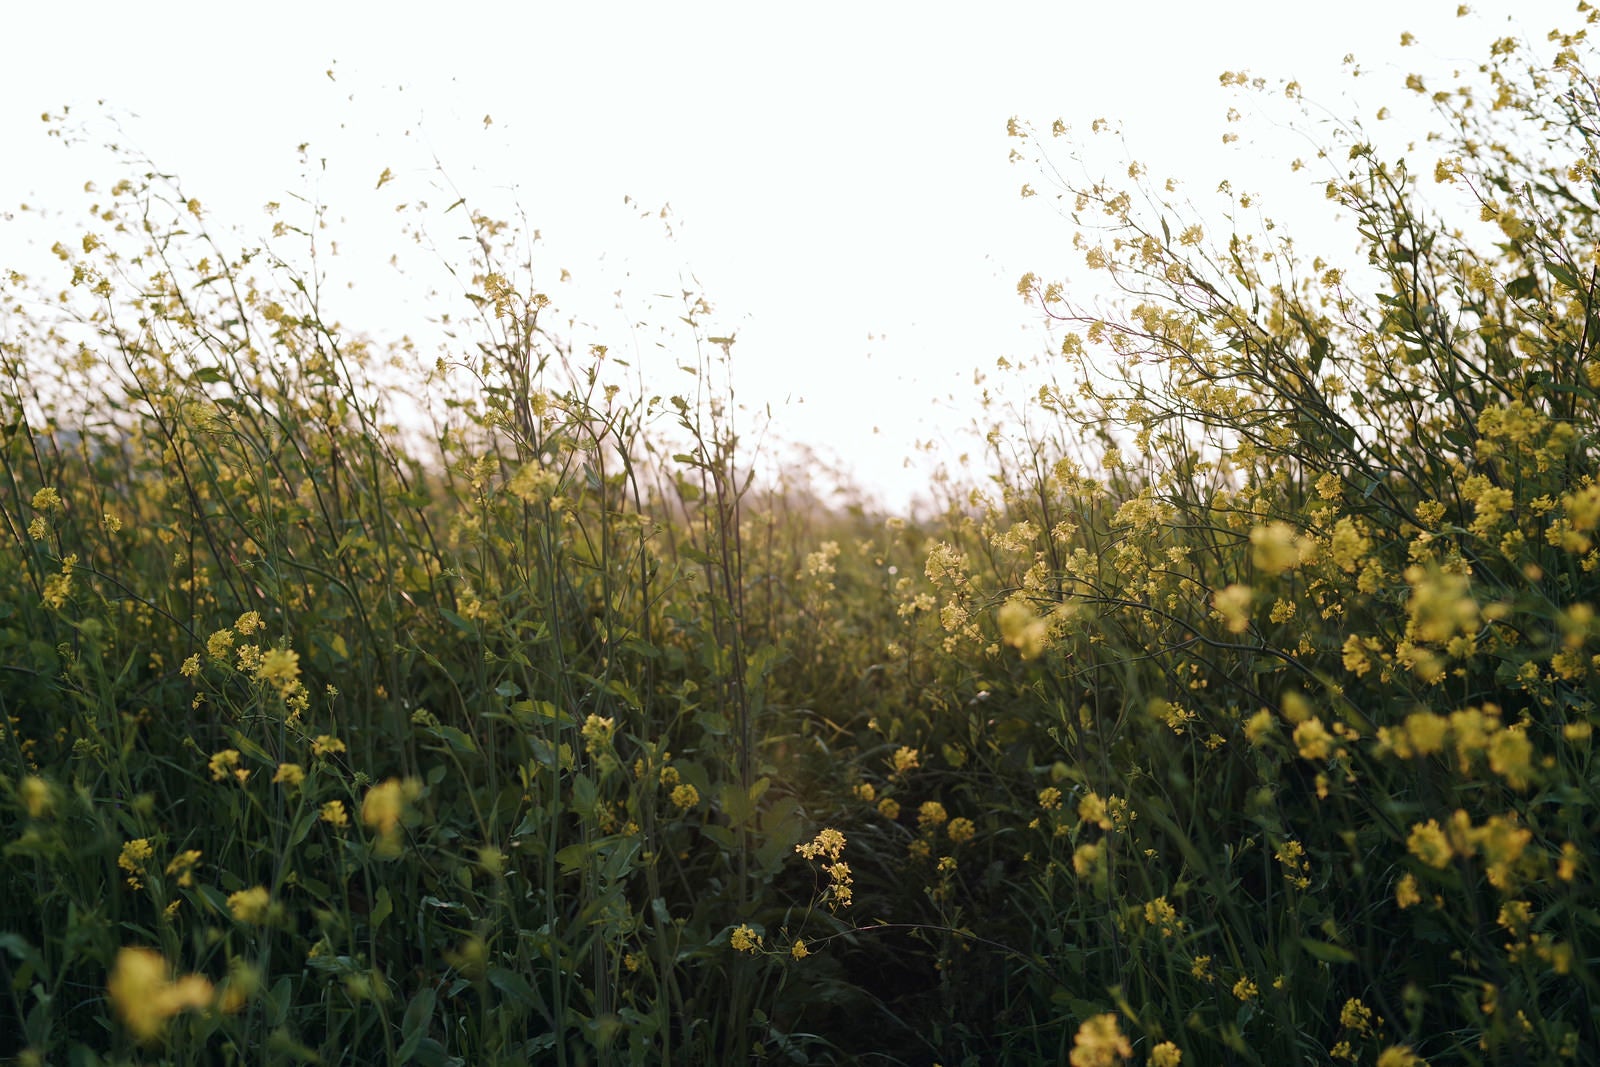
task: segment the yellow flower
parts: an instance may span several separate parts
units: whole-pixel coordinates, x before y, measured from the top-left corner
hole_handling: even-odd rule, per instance
[[[1159,929],[1164,937],[1170,937],[1182,933],[1184,925],[1173,906],[1163,896],[1146,903],[1143,910],[1147,924]]]
[[[1233,995],[1241,1001],[1249,1001],[1259,995],[1259,988],[1253,980],[1246,977],[1238,980],[1232,988]]]
[[[386,833],[398,824],[403,808],[399,779],[392,778],[371,788],[362,800],[361,817],[365,825],[382,833]]]
[[[892,821],[898,819],[900,812],[900,806],[898,802],[890,797],[882,797],[878,803],[877,809],[882,816],[887,819]]]
[[[1112,830],[1113,824],[1108,813],[1105,801],[1095,792],[1089,792],[1078,803],[1077,812],[1081,823],[1087,825],[1094,825],[1104,830]]]
[[[948,818],[946,811],[942,804],[937,801],[928,801],[919,806],[918,819],[919,827],[926,829],[931,829],[944,824]]]
[[[1297,726],[1293,733],[1293,739],[1302,758],[1309,760],[1324,760],[1332,753],[1334,746],[1334,738],[1329,734],[1320,717],[1313,717]]]
[[[240,615],[233,628],[239,633],[248,636],[252,634],[262,627],[263,623],[260,614],[255,611],[249,611]]]
[[[1350,998],[1341,1010],[1340,1019],[1341,1026],[1352,1029],[1364,1034],[1370,1032],[1373,1018],[1372,1011],[1358,998]]]
[[[50,813],[54,806],[54,793],[48,782],[37,775],[28,775],[20,782],[19,795],[24,807],[32,818],[40,818]]]
[[[1415,823],[1408,838],[1408,850],[1421,861],[1430,866],[1442,869],[1448,865],[1453,855],[1453,849],[1446,835],[1436,820],[1431,819],[1425,824]]]
[[[1057,810],[1060,806],[1062,795],[1060,790],[1054,787],[1048,787],[1039,791],[1037,798],[1040,807],[1047,811]]]
[[[920,763],[919,751],[914,748],[902,746],[892,756],[892,766],[894,775],[900,775],[918,767]]]
[[[141,879],[146,871],[146,864],[154,856],[154,850],[148,838],[140,838],[127,841],[122,848],[118,860],[118,867],[128,872],[126,880],[129,888],[137,890],[143,887]]]
[[[1302,553],[1293,527],[1281,521],[1277,521],[1252,529],[1250,536],[1252,547],[1252,563],[1255,568],[1270,576],[1276,576],[1299,565]]]
[[[1182,1059],[1182,1052],[1177,1045],[1170,1041],[1166,1041],[1154,1046],[1151,1050],[1149,1060],[1150,1067],[1180,1067]]]
[[[1421,903],[1422,897],[1413,874],[1407,873],[1400,880],[1396,886],[1395,896],[1397,905],[1402,909]]]
[[[1426,1067],[1426,1061],[1414,1053],[1409,1046],[1389,1046],[1378,1056],[1377,1067]]]
[[[32,505],[35,510],[50,512],[59,509],[62,505],[62,500],[57,490],[52,487],[45,487],[37,490],[32,499]]]
[[[1408,715],[1405,721],[1406,737],[1412,751],[1419,756],[1431,755],[1442,751],[1449,727],[1449,720],[1443,716],[1427,711],[1419,711]]]
[[[208,765],[214,781],[224,781],[238,765],[240,758],[240,753],[234,749],[225,749],[213,754],[210,758]]]
[[[670,799],[675,806],[685,811],[695,808],[701,802],[697,789],[692,784],[684,783],[673,789]]]
[[[235,919],[242,923],[258,925],[264,922],[270,914],[271,904],[269,891],[264,886],[258,886],[233,893],[227,899],[228,908]]]
[[[120,949],[108,981],[108,997],[112,1006],[124,1024],[140,1042],[150,1043],[161,1036],[168,1019],[182,1011],[205,1009],[213,999],[213,987],[205,977],[191,974],[173,981],[167,961],[162,955],[149,949],[125,947]]]
[[[760,951],[761,937],[749,924],[743,924],[736,928],[730,935],[730,946],[736,951],[754,954]]]
[[[214,660],[226,660],[232,652],[234,637],[233,630],[221,629],[211,634],[207,641],[207,654]]]
[[[975,835],[975,826],[971,819],[960,817],[951,821],[947,829],[948,835],[953,844],[959,845],[969,842]]]
[[[1513,789],[1524,790],[1528,788],[1532,771],[1532,745],[1521,728],[1511,727],[1496,733],[1487,746],[1490,766],[1493,771],[1501,776]]]
[[[871,804],[876,798],[874,786],[870,783],[863,782],[855,786],[853,792],[858,799]]]
[[[602,748],[610,745],[614,733],[615,723],[614,718],[600,716],[596,714],[589,714],[585,720],[580,730],[581,735],[585,742],[585,751],[591,755],[597,755]]]
[[[1102,869],[1105,849],[1103,842],[1079,845],[1074,852],[1073,865],[1075,873],[1080,877],[1086,878],[1097,873]]]
[[[846,843],[844,835],[836,829],[827,828],[820,831],[811,843],[795,845],[795,851],[809,860],[823,854],[834,862],[838,860]]]
[[[185,659],[180,668],[180,674],[185,677],[195,677],[200,673],[201,669],[200,658],[198,654],[193,654]]]
[[[337,828],[346,828],[349,824],[349,819],[342,800],[331,800],[322,805],[320,811],[321,820]]]
[[[1049,621],[1047,617],[1039,617],[1031,606],[1020,600],[1008,600],[997,612],[997,621],[1004,643],[1018,649],[1024,661],[1038,658],[1046,649],[1049,636]]]
[[[1242,634],[1249,628],[1251,604],[1254,594],[1250,586],[1234,583],[1214,593],[1213,604],[1216,613],[1230,633]]]
[[[1069,1056],[1071,1067],[1115,1067],[1118,1061],[1132,1057],[1132,1049],[1126,1037],[1120,1032],[1115,1013],[1105,1013],[1086,1020],[1081,1024],[1074,1037],[1074,1047]]]
[[[281,784],[291,787],[297,787],[303,783],[305,776],[304,769],[297,763],[282,763],[277,768],[272,781],[276,784]]]
[[[257,682],[273,685],[281,695],[287,695],[298,682],[300,673],[298,653],[287,649],[272,649],[262,654],[253,676]]]
[[[179,885],[183,887],[192,887],[194,879],[194,870],[203,854],[198,850],[187,850],[178,854],[166,867],[165,872],[168,876],[176,875]]]
[[[802,939],[797,938],[793,943],[790,950],[792,958],[796,960],[801,960],[807,957],[810,953]]]
[[[318,757],[347,752],[345,743],[336,737],[329,735],[319,735],[314,740],[312,748],[313,755]]]

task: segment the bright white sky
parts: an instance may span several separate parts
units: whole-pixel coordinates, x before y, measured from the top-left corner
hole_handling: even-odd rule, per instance
[[[1086,287],[1092,280],[1045,197],[1022,201],[1021,184],[1040,179],[1027,164],[1007,164],[1006,118],[1015,114],[1045,130],[1057,116],[1085,135],[1097,116],[1121,122],[1131,153],[1159,176],[1182,176],[1202,207],[1220,175],[1256,191],[1293,234],[1308,233],[1291,208],[1316,201],[1280,162],[1311,150],[1288,129],[1245,125],[1245,150],[1221,146],[1225,110],[1240,99],[1217,84],[1223,69],[1300,82],[1335,115],[1362,114],[1401,100],[1404,74],[1475,67],[1492,37],[1576,26],[1569,0],[1478,3],[1471,19],[1454,18],[1455,3],[1374,0],[1285,5],[1280,0],[1012,3],[984,9],[951,3],[515,3],[435,7],[291,1],[245,9],[209,2],[8,4],[0,68],[0,212],[22,203],[72,205],[83,180],[113,178],[102,155],[47,140],[38,114],[69,104],[86,116],[100,99],[125,118],[122,135],[204,202],[212,219],[256,237],[268,228],[261,205],[306,190],[295,145],[326,161],[311,190],[343,218],[335,280],[357,282],[337,308],[345,325],[381,336],[426,336],[424,284],[386,265],[404,245],[394,204],[424,195],[442,207],[450,198],[430,190],[435,156],[461,191],[490,214],[519,207],[543,238],[537,269],[560,307],[593,327],[573,332],[635,362],[659,392],[683,388],[672,362],[694,359],[680,336],[662,360],[653,331],[678,309],[654,297],[692,273],[718,311],[711,333],[736,333],[734,374],[742,403],[773,406],[775,433],[837,457],[886,502],[900,505],[926,483],[926,465],[902,467],[917,440],[953,441],[973,417],[973,370],[1041,355],[1046,340],[1014,289],[1025,270]],[[0,241],[3,266],[38,266],[37,253]],[[1340,61],[1352,51],[1368,73],[1352,89]],[[1106,174],[1124,169],[1111,143],[1098,143]],[[670,203],[673,237],[653,213]],[[1416,47],[1398,48],[1401,30],[1417,34]],[[385,166],[397,181],[373,191]]]

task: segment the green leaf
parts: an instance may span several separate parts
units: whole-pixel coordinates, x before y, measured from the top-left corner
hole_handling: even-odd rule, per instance
[[[1355,963],[1355,955],[1348,950],[1331,943],[1307,938],[1302,938],[1299,943],[1304,950],[1315,959],[1330,963]]]
[[[1581,290],[1581,285],[1575,273],[1561,263],[1553,261],[1546,264],[1548,271],[1554,279],[1571,290],[1577,291]]]
[[[519,1006],[532,1007],[537,1006],[537,998],[531,985],[523,976],[503,967],[496,966],[488,969],[487,976],[490,983],[509,1001]]]
[[[282,1025],[287,1016],[292,994],[292,985],[289,977],[283,976],[273,987],[264,999],[264,1012],[267,1025],[274,1028]]]
[[[404,1014],[401,1028],[402,1042],[396,1054],[397,1060],[403,1064],[410,1061],[418,1045],[426,1034],[427,1027],[434,1011],[436,996],[433,986],[425,986],[412,998]]]
[[[561,848],[554,857],[561,868],[563,874],[574,874],[582,869],[594,848],[593,843],[578,843]]]
[[[446,725],[442,725],[426,730],[429,734],[445,742],[453,751],[463,754],[477,754],[477,748],[471,737],[457,727]]]
[[[701,828],[702,834],[723,849],[732,852],[737,846],[737,837],[728,827],[709,823]]]
[[[441,615],[455,628],[462,633],[471,634],[475,632],[473,625],[456,613],[442,607],[438,609]]]
[[[376,900],[370,918],[372,928],[375,932],[393,911],[392,897],[386,885],[379,888]]]

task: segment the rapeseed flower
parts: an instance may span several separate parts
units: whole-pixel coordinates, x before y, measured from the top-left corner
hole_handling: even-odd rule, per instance
[[[674,788],[670,796],[672,803],[681,810],[687,811],[696,807],[700,801],[700,797],[695,786],[688,783],[683,783]]]
[[[1448,866],[1454,851],[1445,833],[1436,820],[1429,819],[1426,824],[1420,823],[1414,824],[1407,842],[1408,849],[1417,859],[1430,866],[1441,869]]]
[[[200,850],[187,850],[180,853],[166,866],[165,873],[169,876],[176,876],[179,885],[186,888],[192,886],[194,882],[194,869],[198,864],[202,854]]]
[[[238,750],[229,748],[213,753],[208,762],[208,767],[214,781],[222,781],[231,775],[238,776],[241,772],[237,769],[240,759],[240,754]],[[248,777],[249,771],[243,771],[244,776]],[[241,777],[238,781],[242,782],[246,779]]]
[[[174,980],[168,962],[161,954],[149,949],[126,947],[119,949],[108,983],[107,992],[111,1005],[124,1024],[140,1042],[149,1043],[160,1037],[169,1019],[185,1010],[202,1010],[212,1003],[214,991],[211,983],[202,976],[193,974]]]
[[[614,718],[590,714],[583,723],[580,732],[585,744],[585,751],[592,756],[598,755],[602,748],[607,747],[611,744],[615,727]]]
[[[1149,1060],[1150,1067],[1180,1067],[1182,1059],[1182,1052],[1176,1044],[1170,1041],[1164,1041],[1154,1046],[1151,1050]]]
[[[154,856],[154,850],[148,838],[140,838],[127,841],[122,848],[118,860],[118,866],[128,872],[126,881],[130,889],[137,890],[143,888],[142,878],[146,872],[146,864]]]
[[[366,826],[386,835],[395,829],[399,822],[404,809],[405,799],[405,787],[398,778],[391,778],[369,790],[363,799],[361,810],[362,821]]]
[[[226,661],[232,653],[234,638],[234,634],[232,630],[224,628],[214,632],[207,638],[207,653],[210,658],[217,661]]]
[[[1250,626],[1250,609],[1254,594],[1249,586],[1235,583],[1216,591],[1213,598],[1213,605],[1217,617],[1223,622],[1226,629],[1233,634],[1243,634]]]
[[[928,801],[919,806],[918,813],[918,825],[924,829],[932,829],[942,825],[949,819],[944,805],[937,801]]]
[[[55,802],[53,789],[46,780],[36,775],[25,776],[19,786],[19,795],[24,807],[32,818],[40,818],[51,813]]]
[[[287,649],[270,649],[261,655],[253,676],[255,681],[273,686],[281,696],[287,697],[298,686],[300,673],[298,653]]]
[[[1163,937],[1170,937],[1182,933],[1184,925],[1175,908],[1162,896],[1145,903],[1144,910],[1145,921],[1151,926],[1160,930]]]
[[[259,925],[266,921],[270,914],[271,902],[269,891],[263,885],[233,893],[227,899],[228,908],[235,919],[243,924]]]
[[[1130,1058],[1133,1053],[1132,1047],[1120,1030],[1115,1013],[1105,1013],[1086,1020],[1081,1024],[1074,1037],[1074,1047],[1069,1056],[1071,1067],[1115,1067],[1118,1061]]]
[[[917,748],[902,746],[896,750],[891,761],[893,773],[896,777],[920,766],[920,754]]]
[[[795,851],[808,859],[813,859],[822,854],[835,862],[839,859],[846,842],[844,835],[836,829],[826,828],[819,832],[811,843],[803,843],[795,846]]]
[[[730,946],[736,951],[754,954],[760,951],[762,938],[749,924],[743,924],[733,930],[730,936]]]
[[[1081,878],[1088,878],[1103,871],[1104,865],[1105,849],[1103,843],[1087,843],[1079,846],[1075,849],[1072,862],[1075,873]]]
[[[952,843],[959,845],[964,844],[972,840],[976,832],[974,823],[969,818],[959,817],[951,821],[947,829],[947,833]]]
[[[343,802],[339,800],[331,800],[322,805],[320,811],[321,820],[337,828],[346,828],[349,824],[349,819]]]

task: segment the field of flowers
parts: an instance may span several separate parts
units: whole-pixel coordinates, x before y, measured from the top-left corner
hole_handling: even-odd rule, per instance
[[[0,649],[0,1055],[20,1064],[697,1064],[754,1062],[916,1064],[1549,1064],[1591,1062],[1600,1050],[1600,774],[1592,737],[1600,670],[1600,101],[1581,32],[1532,46],[1500,41],[1467,88],[1408,85],[1437,108],[1426,168],[1384,155],[1357,124],[1339,127],[1314,166],[1368,254],[1362,270],[1342,275],[1267,226],[1211,239],[1157,183],[1057,180],[1083,257],[1128,295],[1113,315],[1087,312],[1062,285],[1029,274],[1021,295],[1060,324],[1059,375],[1021,422],[990,433],[992,481],[944,487],[944,510],[915,519],[827,505],[802,478],[753,481],[734,409],[712,384],[728,346],[702,334],[703,301],[684,306],[702,372],[682,396],[628,396],[598,374],[606,353],[566,348],[513,231],[473,215],[457,322],[463,348],[428,374],[429,427],[395,426],[379,385],[394,358],[324,318],[317,282],[265,247],[232,247],[173,179],[131,166],[58,249],[66,292],[41,304],[38,279],[8,277],[0,339]]]

